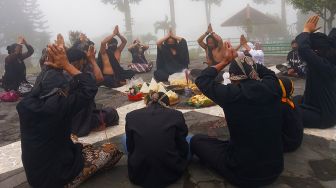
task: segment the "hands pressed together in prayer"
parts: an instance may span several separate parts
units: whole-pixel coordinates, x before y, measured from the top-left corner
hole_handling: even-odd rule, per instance
[[[87,59],[88,59],[90,63],[95,63],[96,50],[94,46],[92,45],[90,45],[87,52],[86,53]]]
[[[66,54],[65,48],[63,46],[59,46],[56,44],[50,44],[52,45],[48,45],[47,49],[48,57],[46,63],[45,61],[45,65],[52,67],[52,68],[65,70],[67,72],[72,76],[74,76],[81,73],[80,72],[80,71],[76,69],[73,65],[70,64]]]
[[[22,45],[26,45],[27,43],[24,37],[23,36],[19,36],[18,38],[18,42],[17,43]]]

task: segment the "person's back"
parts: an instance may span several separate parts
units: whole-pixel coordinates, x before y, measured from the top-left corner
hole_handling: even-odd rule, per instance
[[[81,153],[82,146],[74,144],[70,139],[71,129],[71,117],[81,109],[88,105],[87,101],[93,98],[97,91],[94,81],[88,74],[78,74],[74,79],[74,88],[78,87],[77,91],[73,91],[67,96],[60,91],[50,91],[47,93],[36,95],[33,93],[18,104],[17,108],[20,118],[20,123],[22,151],[22,159],[27,175],[30,184],[35,187],[59,187],[65,185],[78,175],[83,168],[83,157]],[[61,71],[49,70],[43,74],[43,82],[48,84],[43,84],[42,90],[46,90],[46,86],[53,87],[53,79],[57,78],[58,85],[63,82],[64,87],[68,84]]]
[[[26,67],[24,63],[24,60],[31,56],[34,52],[34,50],[32,46],[27,43],[23,37],[19,37],[19,42],[11,45],[7,47],[8,53],[9,54],[5,59],[5,73],[3,79],[3,85],[5,90],[18,90],[19,87],[21,83],[26,82],[27,82],[26,77]],[[28,51],[24,53],[22,53],[22,46],[21,44],[25,45]]]
[[[235,185],[246,187],[255,187],[269,184],[275,181],[283,169],[283,155],[281,135],[281,129],[282,121],[280,103],[280,90],[278,80],[274,72],[261,65],[253,63],[253,67],[246,61],[239,66],[239,59],[231,63],[230,69],[231,81],[235,84],[224,85],[218,84],[214,80],[218,73],[217,67],[210,67],[203,71],[202,75],[196,80],[196,84],[201,90],[207,96],[223,108],[230,134],[230,140],[226,143],[211,144],[215,141],[208,140],[209,148],[214,147],[214,150],[219,151],[216,156],[215,151],[213,159],[210,159],[210,163],[219,165],[214,167],[217,171]],[[203,142],[202,139],[193,141],[194,137],[191,142],[192,151],[196,151],[200,155],[205,152],[198,149],[197,145]],[[243,58],[247,60],[251,58]],[[204,145],[199,147],[207,147]]]
[[[271,90],[271,87],[258,81],[247,81],[240,83],[240,89],[236,88],[232,90],[239,90],[234,100],[223,104],[223,108],[225,113],[230,132],[230,144],[232,151],[232,159],[236,161],[236,165],[232,168],[236,170],[237,175],[245,181],[251,181],[251,182],[276,178],[282,172],[283,164],[281,134],[281,125],[282,121],[280,108],[279,99],[275,92]]]
[[[134,183],[146,187],[163,187],[174,182],[180,178],[187,166],[188,144],[185,140],[188,132],[188,128],[185,124],[185,121],[181,112],[163,107],[159,104],[152,104],[145,108],[131,112],[126,116],[126,130],[128,154],[128,171],[130,180]]]
[[[331,41],[325,34],[302,32],[296,39],[299,45],[299,52],[300,56],[307,64],[307,72],[305,90],[302,103],[300,106],[303,111],[303,121],[304,127],[327,128],[336,125],[336,63],[335,56],[336,52],[335,48],[331,46]]]

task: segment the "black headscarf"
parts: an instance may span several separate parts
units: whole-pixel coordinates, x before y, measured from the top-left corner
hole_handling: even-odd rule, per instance
[[[107,46],[108,44],[107,50],[111,52],[113,52],[117,49],[118,45],[118,43],[117,39],[113,38],[110,42],[108,42]]]
[[[311,46],[313,50],[324,51],[330,49],[332,46],[332,41],[326,34],[318,32],[314,33],[312,33],[310,34]]]
[[[36,81],[33,89],[32,90],[31,95],[36,96],[37,96],[41,99],[47,98],[57,93],[61,92],[66,93],[69,88],[69,80],[67,76],[63,71],[63,70],[51,68],[52,67],[46,67],[46,68],[42,70]],[[78,49],[74,48],[69,48],[66,52],[69,62],[72,63],[86,58],[86,54],[82,51]]]
[[[66,52],[68,59],[70,63],[73,62],[81,60],[86,59],[86,55],[85,52],[82,51],[82,50],[72,47],[74,48],[69,48]]]
[[[22,46],[19,44],[15,43],[13,44],[12,44],[8,46],[7,46],[6,50],[7,48],[8,54],[10,54],[14,53],[17,46]]]
[[[89,40],[85,41],[81,42],[83,41],[77,40],[73,46],[71,47],[73,48],[80,49],[78,50],[84,51],[88,51],[89,47],[90,46],[94,46],[95,44],[95,43]]]
[[[69,82],[62,70],[48,67],[44,69],[43,69],[39,76],[38,76],[33,89],[30,95],[39,97],[41,99],[47,98],[61,91],[65,91],[68,89],[69,83]]]

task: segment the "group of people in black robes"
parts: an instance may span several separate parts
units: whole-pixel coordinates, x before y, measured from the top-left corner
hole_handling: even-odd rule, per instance
[[[301,146],[303,135],[303,127],[312,127],[327,128],[336,124],[336,66],[335,62],[336,34],[334,29],[329,36],[315,32],[319,16],[313,16],[305,25],[304,32],[297,37],[299,55],[307,64],[307,83],[304,95],[293,98],[294,88],[293,82],[287,78],[278,78],[275,73],[256,61],[252,54],[238,55],[237,49],[213,32],[211,26],[201,39],[207,38],[207,42],[200,45],[207,51],[208,67],[200,73],[196,80],[196,84],[202,93],[219,105],[224,111],[231,138],[225,141],[206,135],[189,135],[187,125],[182,113],[169,107],[169,99],[164,93],[152,92],[145,97],[146,107],[129,113],[126,115],[125,135],[122,140],[128,159],[128,173],[131,182],[142,187],[156,188],[165,187],[177,181],[184,173],[194,154],[202,163],[222,176],[231,183],[239,187],[258,187],[271,184],[277,179],[284,169],[283,153],[296,151]],[[17,105],[20,121],[22,160],[29,184],[34,187],[76,187],[97,172],[112,168],[124,154],[113,143],[92,145],[80,143],[72,137],[74,130],[81,132],[77,128],[94,119],[91,115],[96,111],[94,100],[99,85],[117,87],[127,79],[134,76],[134,72],[124,69],[119,65],[121,53],[127,43],[116,26],[112,34],[102,41],[98,62],[95,58],[94,44],[84,35],[70,48],[66,47],[62,36],[58,35],[57,40],[46,48],[42,59],[43,67],[30,94]],[[159,81],[167,81],[170,75],[188,68],[189,58],[186,40],[171,32],[158,42],[157,69],[153,76]],[[228,65],[231,84],[223,85],[215,79]],[[103,116],[101,110],[95,121],[97,125],[107,126],[110,115]],[[246,47],[247,43],[242,36],[241,45]],[[112,122],[117,123],[118,117],[113,115]],[[122,42],[119,46],[115,36],[119,37]],[[93,128],[89,128],[88,133],[85,129],[83,135],[87,135]],[[24,55],[15,55],[22,61]],[[16,47],[15,54],[20,54]]]

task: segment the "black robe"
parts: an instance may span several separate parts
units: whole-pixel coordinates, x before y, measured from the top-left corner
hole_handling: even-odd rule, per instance
[[[157,104],[150,105],[151,106],[128,113],[126,117],[126,130],[128,157],[128,171],[129,177],[132,183],[146,187],[155,188],[164,187],[178,180],[182,175],[187,167],[188,143],[186,142],[186,138],[188,131],[183,115],[181,112],[163,107]]]
[[[283,154],[281,134],[282,121],[280,103],[281,92],[278,80],[274,72],[257,63],[257,68],[261,81],[253,80],[248,80],[242,81],[237,85],[223,85],[216,82],[217,71],[214,67],[210,67],[204,70],[201,76],[196,79],[196,84],[205,95],[223,108],[227,122],[230,134],[230,140],[225,142],[205,136],[194,136],[191,141],[191,149],[193,153],[200,157],[201,160],[215,170],[233,184],[244,187],[256,187],[269,184],[275,181],[281,173],[283,169]]]
[[[82,109],[87,107],[97,92],[97,88],[95,82],[89,74],[82,73],[75,76],[73,84],[67,97],[62,96],[56,93],[45,99],[41,99],[37,96],[31,95],[25,98],[17,105],[17,109],[20,120],[21,141],[22,155],[22,160],[29,184],[34,187],[46,187],[55,188],[62,187],[72,181],[82,171],[84,164],[84,159],[82,155],[82,144],[74,144],[70,138],[71,132],[71,118]]]
[[[303,115],[303,127],[324,128],[328,128],[334,126],[336,123],[336,59],[334,59],[332,63],[329,59],[319,57],[311,48],[310,33],[302,33],[295,39],[298,43],[299,47],[299,55],[307,64],[308,72],[307,70],[305,90],[303,98],[303,104],[300,105]]]
[[[281,104],[283,120],[282,130],[282,134],[283,148],[284,152],[292,152],[299,148],[302,142],[303,136],[303,129],[302,116],[299,109],[295,106],[295,108],[294,109],[290,107],[287,103],[283,103]]]
[[[130,52],[132,56],[132,63],[135,64],[148,64],[148,62],[144,54],[145,51],[144,50],[142,47],[135,47],[131,49]]]
[[[189,53],[187,43],[185,39],[183,39],[177,44],[176,55],[174,56],[169,48],[164,44],[159,48],[157,50],[157,59],[156,61],[157,69],[154,73],[154,76],[157,81],[168,81],[169,75],[171,75],[175,73],[180,72],[184,69],[187,69],[190,62],[189,57]]]
[[[32,46],[27,44],[26,47],[28,50],[27,52],[22,54],[23,55],[12,54],[8,55],[5,60],[5,73],[3,77],[3,86],[5,90],[18,90],[19,87],[21,83],[26,82],[27,82],[26,77],[26,67],[24,61],[26,59],[30,57],[34,52],[34,50]]]

